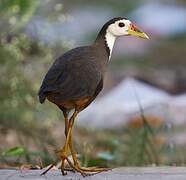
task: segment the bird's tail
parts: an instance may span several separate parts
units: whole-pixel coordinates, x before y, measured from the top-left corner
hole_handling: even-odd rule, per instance
[[[38,96],[39,96],[39,100],[41,104],[44,103],[44,102],[46,98],[45,94],[41,91],[39,91]]]

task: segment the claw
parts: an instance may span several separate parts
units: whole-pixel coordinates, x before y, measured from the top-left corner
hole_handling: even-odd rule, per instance
[[[62,170],[61,171],[61,172],[63,176],[67,175],[67,172],[66,172]]]
[[[56,165],[52,164],[45,170],[45,171],[40,174],[40,176],[43,176],[44,175]]]

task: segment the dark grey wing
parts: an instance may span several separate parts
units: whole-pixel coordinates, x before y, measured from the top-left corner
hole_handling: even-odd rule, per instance
[[[51,68],[49,70],[44,79],[39,92],[39,98],[41,103],[43,103],[47,95],[47,93],[59,93],[57,101],[59,101],[69,99],[76,99],[81,97],[92,96],[93,96],[96,90],[96,89],[102,78],[101,75],[99,68],[96,63],[94,54],[92,54],[93,52],[90,47],[81,47],[72,50],[68,52],[55,61]]]
[[[39,95],[39,99],[42,104],[45,101],[46,97],[46,93],[52,91],[56,92],[55,91],[56,87],[56,82],[61,76],[63,72],[64,66],[65,68],[65,63],[63,63],[63,58],[62,56],[58,58],[53,64],[48,71],[44,78],[38,94]]]

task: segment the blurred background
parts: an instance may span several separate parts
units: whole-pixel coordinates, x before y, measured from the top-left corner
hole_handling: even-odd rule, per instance
[[[71,48],[92,43],[103,24],[108,20],[114,17],[120,16],[128,18],[146,32],[151,37],[149,41],[132,37],[124,37],[117,40],[113,52],[112,59],[106,76],[104,89],[95,102],[80,114],[74,129],[75,145],[77,151],[81,154],[80,158],[82,165],[94,165],[111,167],[124,166],[146,166],[171,165],[184,166],[186,162],[186,55],[186,0],[138,0],[116,0],[96,0],[92,1],[78,0],[0,0],[0,105],[0,168],[11,167],[17,167],[24,164],[40,165],[44,166],[57,161],[55,150],[64,143],[64,125],[62,113],[56,106],[48,102],[41,106],[38,100],[37,93],[43,78],[49,67],[56,58]]]

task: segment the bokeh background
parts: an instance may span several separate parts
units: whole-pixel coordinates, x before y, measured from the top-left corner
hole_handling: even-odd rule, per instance
[[[93,165],[114,167],[119,166],[135,166],[176,165],[181,166],[186,164],[186,57],[186,0],[137,0],[116,0],[89,1],[78,0],[0,0],[0,133],[0,168],[11,167],[18,167],[23,164],[29,164],[43,166],[58,161],[55,154],[55,149],[59,148],[64,142],[64,124],[62,114],[56,106],[48,102],[43,105],[39,103],[37,95],[42,79],[55,58],[74,47],[90,44],[95,38],[102,25],[111,18],[119,16],[126,17],[143,29],[150,37],[150,41],[129,37],[124,37],[117,40],[114,48],[111,62],[106,76],[104,89],[95,102],[81,114],[77,121],[74,129],[75,147],[81,155],[79,157],[83,165]]]

